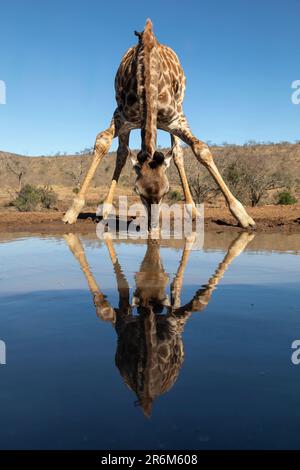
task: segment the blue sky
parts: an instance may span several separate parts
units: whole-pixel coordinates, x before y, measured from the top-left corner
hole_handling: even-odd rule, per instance
[[[115,107],[114,92],[114,77],[122,55],[136,41],[133,30],[142,30],[147,17],[151,18],[159,41],[172,47],[178,54],[187,77],[187,87],[184,109],[195,135],[204,140],[218,143],[227,142],[241,143],[253,139],[260,141],[300,140],[300,107],[291,103],[291,83],[300,78],[299,41],[300,0],[186,0],[158,1],[116,0],[108,2],[99,0],[1,0],[0,5],[0,79],[5,81],[7,90],[6,105],[0,105],[0,150],[32,155],[47,154],[54,152],[76,152],[87,146],[92,146],[97,133],[107,127]],[[139,147],[139,133],[135,131],[131,139],[132,148]],[[159,144],[168,146],[168,134],[159,133]]]

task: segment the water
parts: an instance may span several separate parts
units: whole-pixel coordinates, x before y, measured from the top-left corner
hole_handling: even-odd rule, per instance
[[[300,367],[291,362],[291,343],[300,337],[300,299],[299,295],[300,235],[258,235],[253,239],[243,238],[234,242],[238,234],[220,233],[206,236],[204,250],[183,253],[183,246],[178,242],[162,246],[139,243],[101,243],[93,236],[28,236],[2,235],[0,246],[0,296],[1,300],[0,337],[6,344],[6,365],[0,365],[0,448],[7,449],[300,449]],[[170,284],[175,275],[176,280],[170,294]]]

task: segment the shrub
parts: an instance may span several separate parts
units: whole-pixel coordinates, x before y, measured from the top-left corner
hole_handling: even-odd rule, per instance
[[[281,205],[291,205],[296,203],[297,201],[295,197],[288,191],[282,191],[284,192],[280,192],[277,197],[278,197],[278,201],[277,203]]]
[[[15,207],[22,212],[32,211],[38,209],[45,208],[49,209],[57,200],[57,197],[53,190],[46,187],[44,188],[38,188],[32,185],[26,184],[20,191],[16,199],[10,204]]]
[[[30,211],[34,210],[36,208],[40,201],[40,196],[38,190],[33,186],[29,185],[25,185],[20,191],[17,197],[13,202],[12,200],[12,205],[18,209],[18,210],[23,212]]]
[[[124,176],[123,174],[120,178],[120,184],[123,185],[127,185],[129,182],[129,176],[124,174]]]
[[[241,176],[241,172],[236,163],[237,162],[230,162],[228,166],[225,169],[224,175],[226,179],[229,183],[232,188],[237,188],[240,182]]]
[[[182,196],[181,192],[177,190],[172,190],[174,191],[171,191],[169,196],[172,201],[180,201],[182,200]]]
[[[72,193],[78,194],[79,192],[79,188],[78,187],[74,187],[72,191],[74,192]]]
[[[245,170],[244,166],[241,160],[238,161],[234,159],[233,161],[225,162],[222,173],[224,178],[230,189],[233,193],[235,197],[237,197],[242,203],[246,204],[249,202],[249,198],[248,189],[245,185],[245,174],[244,170]]]
[[[50,209],[57,201],[57,196],[54,191],[50,188],[46,187],[42,188],[38,188],[39,193],[40,195],[40,199],[42,208]]]
[[[266,199],[269,191],[285,187],[291,184],[291,179],[289,174],[283,169],[278,166],[274,168],[274,166],[266,163],[260,155],[252,155],[250,159],[240,158],[236,158],[235,161],[230,162],[224,167],[223,172],[224,179],[228,184],[234,195],[244,204],[249,204],[253,207],[263,203]]]

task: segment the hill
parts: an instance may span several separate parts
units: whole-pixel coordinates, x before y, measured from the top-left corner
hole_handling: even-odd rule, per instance
[[[40,156],[36,157],[24,156],[0,151],[0,204],[5,204],[13,198],[21,185],[28,184],[42,186],[51,186],[65,203],[72,198],[74,188],[78,187],[93,157],[89,154],[54,156]],[[243,173],[247,172],[251,175],[257,174],[261,177],[268,174],[278,178],[278,187],[292,187],[295,194],[299,194],[300,178],[300,143],[293,144],[289,143],[265,144],[250,143],[242,146],[234,145],[212,146],[211,149],[217,165],[231,186],[236,183],[231,172],[243,167]],[[94,179],[89,197],[93,200],[104,197],[112,177],[117,153],[113,152],[105,156],[98,168]],[[214,183],[207,183],[206,170],[199,164],[189,148],[184,148],[185,166],[189,181],[194,182],[199,174],[198,184],[201,186]],[[119,186],[119,191],[131,194],[135,176],[130,159],[128,160],[121,176]],[[168,173],[171,190],[180,190],[180,183],[175,165],[171,163]],[[269,194],[272,195],[272,188],[270,188]]]

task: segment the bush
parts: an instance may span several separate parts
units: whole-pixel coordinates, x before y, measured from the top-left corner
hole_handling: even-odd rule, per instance
[[[22,188],[17,197],[11,204],[12,206],[16,207],[19,211],[23,212],[32,211],[37,209],[46,208],[48,209],[53,206],[57,200],[57,197],[53,190],[46,187],[44,188],[38,188],[34,186],[27,184]]]
[[[249,204],[253,207],[263,203],[267,199],[269,191],[285,187],[290,187],[291,181],[290,175],[279,165],[275,166],[266,163],[260,155],[252,155],[250,159],[240,158],[236,158],[235,161],[230,161],[223,169],[223,175],[225,180],[228,184],[234,195],[244,204]]]
[[[296,203],[297,201],[295,197],[288,191],[283,191],[278,194],[278,201],[277,203],[281,205],[291,205]]]
[[[172,190],[174,191],[171,191],[169,196],[172,201],[180,201],[182,200],[182,196],[181,192],[177,190]]]
[[[242,177],[240,169],[237,165],[236,162],[232,162],[225,168],[224,175],[225,177],[228,182],[232,188],[236,189],[240,183],[241,177]]]
[[[120,184],[123,185],[128,185],[129,181],[129,176],[127,175],[122,175],[120,178]]]
[[[199,173],[196,178],[192,178],[190,185],[191,192],[195,203],[200,204],[204,202],[210,202],[219,194],[220,190],[216,185],[213,179],[208,174]]]
[[[30,211],[34,210],[36,208],[40,201],[40,196],[36,188],[30,185],[25,185],[20,191],[17,197],[14,201],[13,200],[11,205],[12,205],[18,209],[18,210],[23,212]]]
[[[78,187],[74,187],[72,191],[73,191],[74,194],[78,194],[79,192],[79,188]]]
[[[234,159],[233,161],[224,162],[224,165],[222,173],[225,181],[234,195],[239,200],[244,204],[249,204],[249,193],[248,188],[246,185],[246,181],[245,166],[240,158],[240,161]]]
[[[54,206],[54,205],[57,201],[57,196],[54,191],[50,188],[46,187],[42,188],[38,188],[39,193],[40,195],[40,199],[42,208],[50,209],[50,208]]]

